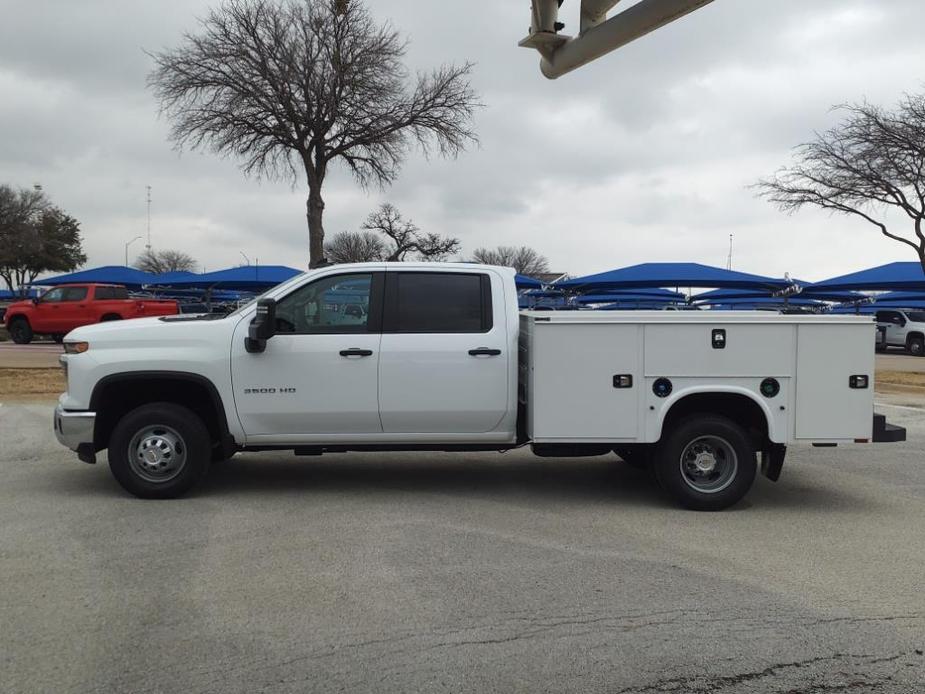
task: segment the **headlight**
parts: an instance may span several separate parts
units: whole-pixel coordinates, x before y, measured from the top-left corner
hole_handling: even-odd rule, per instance
[[[85,352],[89,349],[89,342],[64,342],[64,350],[66,354],[77,354]]]

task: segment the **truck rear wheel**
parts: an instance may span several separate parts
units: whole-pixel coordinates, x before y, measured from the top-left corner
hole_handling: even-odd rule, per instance
[[[659,445],[654,458],[655,473],[662,488],[684,507],[704,511],[717,511],[727,508],[742,499],[751,487],[756,475],[756,459],[745,432],[738,424],[724,417],[712,415],[698,415],[681,421],[675,428],[667,433]]]
[[[17,344],[27,344],[31,342],[34,336],[33,331],[27,319],[23,317],[18,317],[11,320],[8,326],[8,331],[13,342]]]
[[[192,411],[179,405],[161,402],[141,406],[128,413],[116,425],[109,440],[109,464],[114,477],[127,491],[141,498],[174,498],[182,495],[202,479],[207,472],[211,456],[211,443],[208,431],[201,419]]]

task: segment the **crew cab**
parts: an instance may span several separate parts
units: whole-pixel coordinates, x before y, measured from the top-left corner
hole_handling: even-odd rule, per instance
[[[885,351],[887,347],[902,347],[915,356],[925,356],[925,311],[893,309],[889,310],[877,310],[876,315],[876,321],[880,331],[880,338],[877,343],[877,351]]]
[[[104,284],[66,284],[54,287],[35,299],[16,302],[8,306],[4,317],[11,339],[18,344],[28,344],[38,334],[50,335],[59,343],[65,334],[78,327],[96,323],[152,316],[178,314],[177,302],[173,300],[145,299],[132,299],[124,286]]]
[[[772,480],[779,476],[788,442],[836,444],[905,439],[905,431],[873,415],[873,321],[849,316],[790,316],[740,312],[588,311],[519,313],[513,269],[471,264],[375,263],[323,267],[280,284],[255,302],[228,315],[173,316],[81,327],[65,338],[67,385],[54,414],[54,434],[86,463],[107,448],[110,470],[126,490],[140,497],[171,497],[183,494],[203,478],[210,464],[241,451],[285,449],[304,456],[349,451],[504,450],[529,444],[536,455],[562,457],[617,454],[631,464],[650,468],[663,488],[682,505],[702,510],[720,510],[744,497],[760,468]]]

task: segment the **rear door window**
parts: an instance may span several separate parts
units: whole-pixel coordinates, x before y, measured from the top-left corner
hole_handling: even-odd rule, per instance
[[[489,331],[492,326],[491,293],[490,279],[488,275],[471,273],[387,272],[384,332],[413,333],[480,333]]]
[[[94,295],[94,300],[115,300],[128,299],[128,290],[124,287],[108,287],[102,286],[96,288]]]

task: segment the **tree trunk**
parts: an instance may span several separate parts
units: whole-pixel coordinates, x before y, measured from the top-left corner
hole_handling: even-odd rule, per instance
[[[321,195],[320,185],[310,186],[307,202],[307,219],[309,234],[309,249],[310,253],[309,268],[317,267],[324,259],[324,239],[323,218],[324,202]]]

